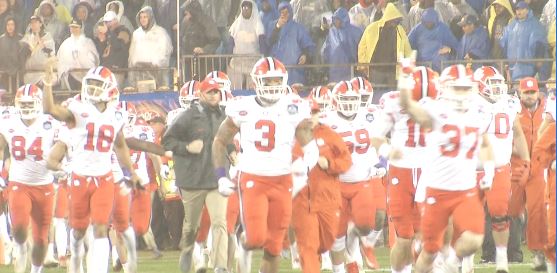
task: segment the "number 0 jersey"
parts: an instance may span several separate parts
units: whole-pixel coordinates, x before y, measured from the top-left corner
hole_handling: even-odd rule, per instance
[[[62,128],[62,124],[48,115],[40,114],[30,126],[24,124],[19,115],[5,115],[2,119],[2,126],[0,126],[0,133],[7,142],[10,152],[11,162],[9,172],[9,180],[12,181],[32,185],[45,185],[53,182],[53,178],[52,174],[46,167],[46,159]]]
[[[491,110],[486,108],[476,100],[472,102],[468,110],[464,113],[454,111],[451,105],[443,100],[422,99],[421,103],[432,118],[432,131],[426,135],[427,154],[429,159],[422,167],[422,172],[419,183],[432,188],[451,191],[467,190],[476,187],[476,168],[478,161],[478,155],[482,141],[482,136],[487,130],[491,122]]]
[[[78,101],[72,101],[67,108],[74,114],[76,124],[72,130],[71,143],[74,152],[72,160],[72,171],[79,175],[86,176],[101,176],[106,174],[112,170],[111,163],[111,156],[116,135],[121,131],[125,123],[125,115],[120,111],[112,107],[107,107],[104,112],[100,112],[91,104]]]
[[[249,96],[230,101],[226,108],[226,114],[240,129],[240,142],[241,152],[239,156],[239,165],[238,169],[243,172],[263,176],[277,176],[291,173],[292,155],[292,150],[295,140],[295,132],[298,125],[302,120],[310,117],[310,107],[307,101],[291,96],[285,96],[271,106],[264,107],[256,100],[256,96]]]

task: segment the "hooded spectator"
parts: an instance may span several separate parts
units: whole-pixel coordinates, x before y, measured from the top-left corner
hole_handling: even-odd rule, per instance
[[[418,51],[417,60],[419,62],[432,62],[432,69],[438,72],[442,71],[441,63],[442,61],[449,60],[451,56],[451,52],[454,52],[458,47],[458,42],[447,25],[439,21],[438,13],[434,9],[430,8],[423,13],[422,22],[411,30],[408,36],[412,48]]]
[[[46,32],[50,33],[50,34],[54,40],[56,47],[57,48],[65,38],[67,34],[67,25],[58,19],[56,12],[56,8],[53,2],[47,0],[43,0],[40,4],[37,10],[37,14],[40,18],[45,28]]]
[[[340,65],[337,67],[329,67],[329,73],[328,82],[338,82],[344,80],[348,80],[352,78],[351,67],[349,64],[357,63],[358,51],[358,44],[361,38],[363,31],[359,28],[351,24],[348,13],[345,8],[338,8],[333,15],[333,27],[330,29],[325,42],[321,50],[322,58],[326,64]]]
[[[349,11],[350,23],[362,29],[363,30],[373,21],[374,15],[376,11],[374,0],[359,0],[359,3],[353,6]]]
[[[500,44],[506,54],[508,60],[544,58],[547,51],[547,45],[546,32],[526,3],[522,1],[516,5],[516,16],[505,29],[501,39]],[[541,64],[523,63],[516,63],[510,62],[509,64],[512,80],[517,80],[526,77],[532,77],[536,75],[538,69]]]
[[[309,62],[309,58],[313,53],[315,49],[315,45],[311,39],[310,35],[303,25],[293,21],[292,6],[287,2],[281,2],[278,7],[280,13],[280,17],[266,26],[266,38],[269,49],[269,55],[278,59],[285,65],[303,65]],[[291,67],[288,71],[289,75],[288,80],[288,84],[299,83],[305,84],[304,69],[293,69]]]
[[[81,34],[85,35],[91,39],[94,37],[94,33],[96,21],[94,17],[93,8],[90,2],[86,1],[81,1],[75,5],[72,12],[72,15],[76,20],[81,22],[82,26],[81,30]]]
[[[319,29],[321,25],[321,21],[324,14],[331,14],[332,12],[329,5],[329,1],[325,0],[291,0],[291,4],[293,12],[293,16],[292,17],[294,21],[304,26],[310,33],[314,33],[314,29]]]
[[[12,15],[16,20],[18,27],[17,32],[23,34],[25,30],[24,27],[25,27],[22,23],[22,22],[26,22],[31,16],[32,8],[28,11],[25,10],[24,1],[22,0],[9,0],[9,11],[10,9]],[[3,27],[0,31],[1,33],[2,31]],[[0,19],[2,22],[3,20]]]
[[[21,23],[20,22],[13,13],[10,8],[10,4],[9,0],[0,0],[0,34],[4,34],[6,27],[6,19],[9,18],[15,19],[17,23]],[[18,32],[23,32],[19,29],[15,30]]]
[[[402,15],[393,3],[388,3],[381,19],[370,24],[365,30],[358,46],[358,62],[367,64],[384,63],[396,63],[400,57],[408,57],[411,53],[411,47],[409,43],[408,38],[404,29],[400,24],[402,19]],[[397,74],[396,65],[388,66],[380,65],[382,66],[372,66],[370,80],[375,84],[383,84],[391,86],[396,85]],[[366,66],[364,73],[369,74]]]
[[[204,14],[201,6],[198,0],[187,0],[183,14],[184,16],[182,20],[180,39],[181,39],[181,55],[187,55],[214,54],[221,41],[219,33],[215,23],[210,17]],[[206,57],[201,57],[195,68],[192,59],[186,58],[184,69],[186,73],[186,81],[190,80],[194,76],[203,76],[214,70],[213,68],[214,64],[210,65]],[[221,70],[218,66],[217,70]]]
[[[262,22],[264,26],[266,26],[271,22],[279,18],[279,12],[278,12],[276,0],[256,0],[257,7],[260,13],[260,17]]]
[[[173,48],[171,40],[166,30],[157,25],[152,8],[150,6],[146,6],[137,13],[136,22],[139,26],[133,33],[129,53],[129,59],[128,66],[131,68],[137,67],[152,68],[167,68],[169,65],[170,56],[172,52]],[[131,85],[134,86],[137,80],[154,75],[158,86],[169,86],[168,77],[169,71],[155,71],[144,72],[136,71],[129,73],[129,80]]]
[[[81,90],[81,80],[84,75],[84,72],[69,70],[76,69],[86,70],[99,65],[99,55],[95,46],[94,42],[83,33],[82,22],[73,19],[69,26],[71,35],[62,43],[57,53],[58,62],[58,66],[57,70],[60,81],[67,89],[76,90]]]
[[[21,44],[22,35],[17,32],[17,23],[13,17],[9,17],[5,19],[4,25],[5,27],[3,31],[5,33],[0,36],[0,60],[2,60],[0,63],[0,85],[5,89],[11,88],[11,91],[15,91],[18,87],[18,84],[16,80],[16,73],[22,69],[25,63],[25,59],[28,52],[23,42]]]
[[[505,53],[503,51],[499,42],[503,35],[505,27],[509,24],[510,20],[514,18],[514,13],[511,5],[509,0],[495,0],[490,6],[488,10],[488,23],[487,28],[492,46],[491,53],[491,57],[495,59],[501,59],[505,57]]]
[[[477,17],[473,15],[465,15],[459,23],[463,30],[464,34],[461,40],[456,56],[457,60],[464,60],[469,61],[476,60],[489,59],[490,46],[488,34],[486,28],[480,25]],[[476,63],[471,66],[474,70],[482,64]]]
[[[106,12],[111,11],[113,11],[117,16],[119,23],[127,28],[130,32],[134,31],[135,28],[131,21],[129,20],[127,16],[124,15],[124,5],[122,1],[121,1],[115,0],[117,1],[112,1],[107,3],[106,8]]]
[[[25,64],[25,69],[29,71],[24,75],[24,83],[36,84],[40,82],[46,68],[49,58],[56,55],[54,41],[51,35],[45,29],[40,17],[36,16],[32,16],[30,20],[29,27],[22,40],[24,42],[28,45],[31,53]]]
[[[556,21],[556,1],[547,1],[546,5],[544,7],[540,18],[540,22],[546,29],[547,30],[553,25],[555,25]]]
[[[204,14],[210,17],[216,24],[220,37],[220,46],[219,54],[229,47],[228,44],[228,20],[230,12],[231,6],[231,0],[226,1],[218,0],[204,0],[200,1]]]
[[[412,6],[408,14],[408,29],[410,30],[420,23],[423,14],[427,9],[432,8],[438,13],[439,21],[444,23],[449,24],[454,17],[459,14],[449,4],[449,3],[443,0],[419,0],[417,5]]]
[[[230,27],[231,45],[233,54],[260,55],[265,43],[265,35],[264,28],[257,6],[253,0],[242,0],[241,5],[241,13],[236,19]],[[244,82],[248,83],[252,67],[259,58],[257,57],[240,57],[236,58],[232,58],[230,62],[229,76],[233,86],[236,87],[241,87]]]
[[[128,64],[129,48],[131,40],[131,35],[127,27],[120,24],[116,14],[112,11],[108,11],[103,18],[103,24],[99,24],[97,35],[94,40],[95,44],[100,55],[100,65],[107,67],[110,69],[119,68],[127,68]]]

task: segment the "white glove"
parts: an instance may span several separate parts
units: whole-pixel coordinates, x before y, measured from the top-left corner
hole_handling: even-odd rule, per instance
[[[161,165],[160,175],[163,180],[169,179],[168,178],[170,172],[170,169],[168,165],[164,164]]]
[[[119,194],[123,196],[125,196],[131,193],[132,190],[130,186],[126,183],[126,179],[121,179],[119,185],[120,189]]]
[[[295,176],[304,176],[307,174],[308,168],[303,159],[301,158],[297,158],[292,164],[292,174]]]
[[[0,177],[0,192],[4,190],[7,186],[7,184],[5,180],[3,179],[5,178]]]
[[[220,194],[226,197],[227,197],[233,194],[236,190],[236,186],[229,178],[225,177],[221,177],[218,181],[218,190]]]
[[[413,90],[415,85],[415,82],[412,74],[401,74],[399,77],[397,85],[397,90]]]
[[[387,172],[386,168],[380,167],[382,168],[376,168],[375,171],[375,176],[373,177],[380,178],[386,175],[387,173]]]
[[[484,190],[488,190],[491,189],[493,182],[495,171],[495,163],[492,161],[486,161],[488,162],[484,162],[483,166],[484,170],[484,175],[482,178],[479,183],[480,189]]]
[[[293,198],[304,188],[307,186],[307,176],[303,175],[304,176],[299,176],[293,175],[292,197]]]
[[[65,163],[61,165],[61,170],[55,171],[53,172],[53,176],[58,180],[64,180],[71,176],[71,170],[69,164]]]

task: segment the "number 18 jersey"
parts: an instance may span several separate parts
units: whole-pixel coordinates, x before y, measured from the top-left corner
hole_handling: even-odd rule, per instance
[[[274,104],[266,107],[262,106],[256,99],[256,95],[237,99],[230,102],[226,108],[226,114],[240,130],[240,142],[241,152],[239,156],[239,165],[238,169],[243,172],[263,176],[278,176],[291,173],[292,155],[292,150],[295,140],[295,132],[298,125],[302,120],[310,117],[310,108],[308,102],[299,98],[288,96],[282,98]]]
[[[107,107],[104,112],[100,112],[91,104],[78,101],[72,101],[68,107],[75,117],[75,126],[71,131],[71,144],[74,152],[72,160],[72,170],[77,174],[83,176],[101,176],[106,174],[112,170],[111,163],[111,156],[115,139],[118,132],[123,128],[125,121],[125,117],[122,112],[112,107]]]

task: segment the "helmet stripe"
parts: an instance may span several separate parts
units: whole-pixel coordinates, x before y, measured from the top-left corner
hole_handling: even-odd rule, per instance
[[[31,89],[32,85],[30,84],[26,84],[24,88],[24,96],[31,96]]]
[[[269,65],[269,71],[273,71],[275,70],[275,66],[274,61],[272,57],[268,57],[266,58]]]
[[[93,74],[96,75],[100,75],[100,73],[103,68],[103,66],[99,66],[94,70]]]

